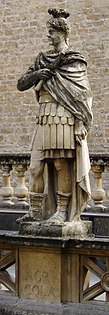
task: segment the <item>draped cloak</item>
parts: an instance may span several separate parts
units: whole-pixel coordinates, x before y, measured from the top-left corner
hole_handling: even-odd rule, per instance
[[[51,70],[53,74],[50,79],[42,83],[45,90],[49,92],[54,99],[67,109],[78,119],[83,121],[85,126],[87,130],[89,130],[92,122],[92,113],[91,109],[92,103],[92,96],[87,75],[87,64],[83,56],[78,53],[70,51],[65,52],[67,53],[57,53],[57,54],[49,52],[44,54],[40,53],[37,58],[35,64],[35,70],[47,68]]]
[[[89,82],[87,76],[87,64],[83,56],[77,53],[70,50],[63,53],[57,54],[50,52],[50,51],[44,54],[43,53],[39,54],[36,60],[35,65],[35,70],[46,68],[51,69],[53,74],[49,80],[45,81],[40,80],[40,83],[48,93],[52,96],[55,101],[59,103],[72,113],[77,120],[83,121],[85,127],[89,132],[92,122],[92,113],[91,109],[92,103],[92,96],[90,87]],[[91,195],[90,188],[89,175],[90,165],[89,154],[87,144],[87,138],[81,141],[81,145],[76,144],[76,163],[73,167],[73,180],[72,191],[72,203],[71,208],[73,208],[73,212],[70,216],[70,219],[72,219],[75,213],[81,212],[82,207],[84,208],[86,202]],[[39,95],[36,90],[37,100]],[[74,168],[75,170],[75,176],[74,173]]]
[[[37,100],[39,100],[40,95],[40,90],[42,86],[52,97],[54,100],[70,112],[74,116],[75,120],[75,127],[76,125],[76,121],[82,121],[87,131],[89,131],[92,123],[92,113],[91,109],[92,103],[92,96],[88,79],[87,74],[87,64],[83,56],[79,53],[71,50],[67,50],[64,54],[63,52],[56,53],[49,51],[45,53],[40,53],[37,57],[35,61],[28,70],[26,74],[21,78],[19,84],[23,87],[21,90],[27,89],[34,85],[35,85],[35,89]],[[87,144],[87,138],[81,141],[81,145],[76,142],[76,158],[73,162],[72,181],[72,203],[70,206],[71,212],[69,221],[77,214],[77,215],[82,211],[82,207],[84,207],[85,203],[90,195],[90,190],[89,175],[90,165],[89,154]],[[33,81],[31,74],[35,71],[45,68],[52,70],[52,74],[50,78],[46,80]]]

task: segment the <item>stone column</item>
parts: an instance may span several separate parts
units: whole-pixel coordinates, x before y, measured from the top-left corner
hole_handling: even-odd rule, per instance
[[[13,205],[12,198],[14,191],[10,183],[10,173],[12,169],[12,165],[10,164],[4,163],[0,165],[2,166],[1,167],[3,175],[3,185],[0,191],[0,195],[2,196],[1,206],[4,207],[9,207]]]
[[[100,208],[104,207],[102,206],[105,196],[105,192],[102,186],[102,174],[104,171],[104,165],[98,165],[94,164],[93,166],[92,164],[92,168],[94,179],[94,184],[92,190],[92,198],[96,207]]]
[[[17,201],[16,205],[19,206],[24,206],[24,207],[29,204],[27,202],[26,200],[28,196],[28,189],[25,184],[25,173],[27,169],[27,165],[22,163],[23,164],[17,164],[15,165],[15,169],[17,173],[17,177],[18,181],[17,185],[15,189],[15,196],[17,197]]]
[[[109,179],[109,165],[106,165],[106,170],[108,173],[108,178],[107,183]],[[109,189],[107,189],[106,194],[107,199],[109,200]],[[109,211],[109,210],[108,209],[108,211]]]

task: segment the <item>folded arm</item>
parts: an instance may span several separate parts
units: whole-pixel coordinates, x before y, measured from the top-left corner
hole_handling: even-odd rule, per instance
[[[45,68],[43,69],[39,69],[35,70],[35,64],[33,64],[23,76],[18,80],[17,87],[19,91],[23,91],[28,89],[32,87],[33,85],[37,85],[37,84],[40,80],[44,80],[45,81],[49,79],[53,74],[53,72],[49,69]]]

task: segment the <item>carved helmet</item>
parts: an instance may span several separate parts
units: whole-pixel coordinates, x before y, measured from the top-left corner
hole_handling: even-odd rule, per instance
[[[68,18],[70,14],[64,9],[58,9],[60,10],[54,9],[49,9],[48,12],[51,16],[52,14],[52,18],[47,22],[47,26],[48,28],[51,27],[61,32],[64,32],[66,40],[68,38],[70,27],[68,23],[67,18]]]

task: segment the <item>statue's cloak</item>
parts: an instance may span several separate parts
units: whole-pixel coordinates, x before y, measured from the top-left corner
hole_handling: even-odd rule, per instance
[[[43,85],[44,89],[48,91],[54,99],[71,112],[77,119],[82,120],[88,132],[92,123],[92,113],[91,109],[92,103],[92,96],[90,87],[89,82],[87,76],[87,64],[83,56],[78,53],[70,51],[64,53],[56,54],[51,52],[43,53],[39,54],[36,60],[35,65],[35,70],[46,68],[50,69],[54,73],[49,80],[39,82]],[[76,144],[76,158],[75,165],[73,165],[73,174],[75,173],[73,180],[72,191],[72,207],[71,220],[76,213],[78,214],[84,206],[90,195],[91,194],[90,189],[89,175],[90,165],[89,154],[87,144],[87,139],[81,140],[81,145]],[[38,99],[38,92],[36,92]]]
[[[87,64],[83,56],[77,53],[70,51],[65,52],[67,53],[60,53],[56,54],[48,52],[44,54],[42,53],[38,55],[35,65],[35,69],[48,68],[53,72],[53,74],[50,79],[44,82],[43,83],[44,88],[51,94],[53,98],[71,112],[74,116],[83,121],[87,130],[89,130],[92,122],[92,113],[91,109],[92,101],[92,97],[88,79],[87,76]]]

